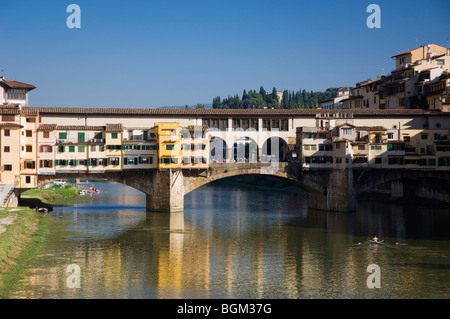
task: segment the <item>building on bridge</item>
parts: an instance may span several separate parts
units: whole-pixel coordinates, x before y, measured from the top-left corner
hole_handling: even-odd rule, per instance
[[[297,153],[305,169],[318,168],[347,168],[354,167],[426,169],[439,170],[449,170],[450,151],[449,122],[442,123],[436,122],[433,128],[417,128],[408,126],[402,127],[401,123],[391,125],[357,126],[355,119],[347,119],[345,123],[339,123],[344,119],[337,119],[338,125],[327,126],[327,130],[321,127],[297,127]],[[430,126],[424,122],[423,126]]]

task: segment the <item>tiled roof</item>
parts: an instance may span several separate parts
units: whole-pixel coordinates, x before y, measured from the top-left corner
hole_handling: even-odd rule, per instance
[[[0,108],[0,114],[20,114],[20,109],[12,108]]]
[[[1,83],[5,83],[9,88],[18,89],[27,89],[31,90],[36,88],[36,86],[29,84],[13,80],[9,81],[5,80],[1,81],[0,82]]]
[[[357,126],[356,129],[356,131],[386,131],[387,129],[381,126]]]
[[[123,125],[121,124],[106,124],[106,132],[119,132],[123,130]]]
[[[82,130],[87,131],[91,130],[96,131],[102,130],[101,131],[105,130],[105,126],[88,126],[76,125],[62,126],[58,125],[56,129],[59,130],[68,130],[66,131],[73,130]]]
[[[75,130],[73,131],[80,130],[87,131],[92,130],[97,131],[101,131],[105,130],[105,126],[93,126],[73,125],[67,125],[47,124],[40,124],[37,129],[38,131],[53,130],[61,130],[66,131]]]
[[[0,127],[23,127],[23,126],[17,123],[9,122],[0,122]]]
[[[24,116],[37,116],[38,114],[37,110],[28,108],[22,108],[21,113]]]
[[[0,108],[8,108],[17,109],[19,106],[19,104],[7,103],[9,104],[0,104]]]
[[[57,124],[40,124],[37,129],[39,131],[44,131],[55,130],[57,126]]]
[[[384,116],[407,115],[419,115],[442,114],[441,112],[421,109],[364,109],[354,110],[350,109],[346,110],[341,109],[337,110],[307,109],[169,109],[147,108],[75,108],[53,107],[22,107],[22,110],[33,110],[43,114],[72,114],[77,115],[81,114],[86,115],[137,115],[160,116],[196,116],[200,117],[213,116],[219,117],[220,116],[228,117],[237,116],[282,116],[286,117],[307,116],[313,116],[320,114],[351,113],[355,115],[370,116],[380,115]]]
[[[188,130],[192,132],[195,131],[207,131],[209,128],[209,126],[205,125],[189,125],[185,128]]]

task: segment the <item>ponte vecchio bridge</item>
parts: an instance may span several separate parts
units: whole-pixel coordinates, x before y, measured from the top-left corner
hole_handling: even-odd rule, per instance
[[[95,108],[53,108],[2,106],[0,110],[2,116],[0,140],[1,151],[0,200],[3,206],[15,206],[20,192],[57,179],[78,178],[102,178],[126,184],[147,194],[147,206],[149,210],[171,212],[183,210],[185,194],[209,182],[227,177],[246,174],[270,175],[293,182],[307,192],[309,207],[333,211],[350,211],[355,209],[357,195],[362,192],[378,192],[394,197],[413,196],[450,203],[450,141],[449,136],[450,114],[435,111],[417,110],[307,110],[263,109],[258,110]]]

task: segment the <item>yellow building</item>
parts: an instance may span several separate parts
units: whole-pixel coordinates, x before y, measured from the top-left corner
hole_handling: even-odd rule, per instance
[[[106,158],[107,164],[105,168],[107,170],[119,170],[123,169],[123,158],[122,141],[123,129],[122,124],[106,124],[105,143],[105,148],[104,153]]]
[[[20,182],[21,186],[27,188],[33,188],[37,186],[37,131],[38,119],[37,115],[33,112],[29,113],[22,111],[21,122],[21,131],[20,138],[21,150],[20,161],[21,165]]]
[[[432,57],[447,54],[448,48],[434,44],[430,44],[428,45],[421,45],[420,47],[404,52],[392,56],[396,61],[396,69],[404,68],[409,64],[415,63],[416,61],[421,60],[432,58]]]
[[[155,133],[157,146],[158,168],[181,168],[181,131],[179,123],[155,123]]]

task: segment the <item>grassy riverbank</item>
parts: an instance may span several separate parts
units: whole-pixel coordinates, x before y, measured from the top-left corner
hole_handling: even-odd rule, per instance
[[[21,200],[20,205],[34,207],[40,202],[47,205],[62,205],[67,204],[71,200],[75,199],[79,197],[79,193],[77,189],[71,185],[67,185],[63,187],[55,187],[55,186],[45,189],[31,189],[21,194]]]
[[[47,218],[31,209],[22,207],[23,208],[5,209],[0,209],[0,284],[0,299],[5,299],[12,298],[11,293],[18,290],[25,284],[22,280],[27,274],[27,265],[29,261],[36,257],[48,231],[47,226]]]

